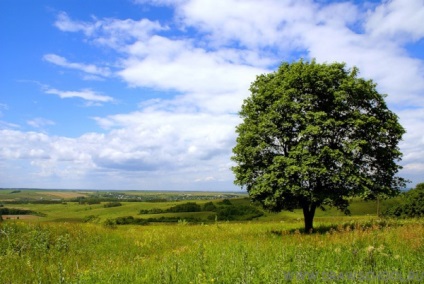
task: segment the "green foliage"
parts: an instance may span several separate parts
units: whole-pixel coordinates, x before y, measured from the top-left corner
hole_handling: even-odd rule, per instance
[[[1,208],[0,209],[0,214],[7,215],[38,215],[41,213],[34,212],[30,210],[23,209],[17,208],[9,208],[3,207]]]
[[[231,201],[228,199],[223,199],[222,201],[217,204],[219,205],[232,205]]]
[[[100,204],[102,200],[103,199],[92,197],[88,198],[84,197],[78,197],[74,199],[71,201],[75,201],[82,205],[85,204],[92,205],[96,204]]]
[[[244,101],[240,114],[243,121],[237,128],[238,136],[232,159],[237,165],[232,168],[235,174],[235,183],[245,188],[252,199],[261,203],[263,207],[272,211],[291,210],[300,206],[303,210],[305,219],[305,228],[311,229],[316,208],[326,204],[347,211],[349,197],[358,196],[371,200],[379,196],[395,196],[405,184],[405,180],[396,176],[400,166],[396,163],[401,157],[398,144],[405,131],[399,123],[396,115],[387,108],[383,95],[377,92],[375,82],[357,77],[358,69],[354,68],[348,71],[343,63],[319,64],[314,61],[309,63],[302,60],[291,64],[283,63],[276,72],[258,76],[251,86],[251,96]]]
[[[420,217],[424,217],[424,183],[419,183],[416,187],[401,195],[402,199],[400,204],[394,205],[386,209],[383,213],[383,215],[388,216],[394,217],[409,218]]]
[[[85,223],[89,222],[93,222],[99,219],[99,217],[95,215],[87,215],[89,216],[85,216],[83,219],[84,224]]]
[[[123,217],[119,217],[115,219],[115,223],[118,225],[135,224],[139,225],[143,225],[148,224],[148,221],[145,220],[140,218],[135,218],[132,216],[127,216]]]
[[[117,228],[116,224],[117,225],[115,220],[109,218],[105,220],[104,223],[103,223],[106,228],[115,229]]]
[[[216,203],[216,205],[212,202],[207,202],[202,206],[194,202],[189,202],[171,207],[167,209],[161,209],[155,208],[148,210],[140,210],[140,214],[152,214],[175,213],[213,212],[216,214],[209,215],[206,221],[216,220],[232,221],[236,220],[241,221],[251,220],[258,217],[263,216],[264,213],[253,205],[245,205],[244,202],[240,204],[237,203],[233,204],[229,199],[224,199],[221,201]],[[163,216],[159,218],[148,218],[147,221],[152,222],[177,222],[181,217],[168,217]],[[195,222],[203,221],[198,218],[185,216],[186,221]]]
[[[217,207],[215,206],[213,202],[207,202],[203,205],[202,210],[203,211],[207,211],[205,212],[211,211],[211,212],[215,211]]]
[[[179,204],[171,207],[167,209],[154,208],[149,210],[143,209],[139,211],[139,214],[157,214],[168,213],[189,212],[200,212],[202,211],[202,207],[198,204],[194,202],[186,202],[188,203]]]
[[[242,221],[251,220],[255,218],[259,217],[263,215],[263,212],[256,208],[252,206],[246,206],[242,205],[238,206],[232,205],[227,205],[225,206],[221,206],[217,207],[216,211],[216,215],[218,220],[227,221],[235,221],[233,220]]]
[[[122,203],[118,202],[109,202],[105,204],[104,205],[105,208],[116,207],[122,206]]]
[[[200,205],[194,202],[188,202],[186,203],[177,205],[167,209],[166,212],[175,212],[173,213],[180,212],[200,212],[202,209]]]

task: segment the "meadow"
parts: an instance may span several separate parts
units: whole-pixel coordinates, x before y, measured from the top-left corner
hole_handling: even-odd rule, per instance
[[[22,220],[5,220],[0,223],[0,283],[402,283],[422,283],[424,279],[423,267],[424,261],[424,219],[393,220],[376,217],[376,203],[354,201],[351,207],[352,216],[345,216],[333,209],[318,212],[315,222],[316,232],[310,235],[300,232],[303,225],[299,211],[274,214],[267,213],[250,221],[230,221],[188,222],[183,218],[177,223],[153,223],[146,225],[118,225],[104,221],[128,215],[140,218],[139,209],[168,208],[186,201],[169,201],[165,202],[122,202],[122,206],[105,207],[105,202],[90,205],[71,202],[52,204],[3,204],[8,207],[25,208],[46,214],[46,216]],[[230,199],[233,204],[248,202],[243,198]],[[98,218],[83,222],[86,215],[94,215]],[[210,200],[196,200],[197,204],[204,204]],[[218,204],[220,198],[212,201]]]

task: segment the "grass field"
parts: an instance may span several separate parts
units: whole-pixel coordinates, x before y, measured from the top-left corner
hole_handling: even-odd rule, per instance
[[[423,279],[422,266],[424,262],[424,224],[419,220],[389,223],[356,220],[345,227],[341,226],[321,225],[322,232],[310,235],[299,234],[295,229],[301,227],[301,222],[286,224],[275,222],[220,223],[209,225],[183,225],[121,226],[114,229],[94,224],[68,223],[46,223],[4,222],[0,228],[0,258],[1,262],[0,283],[280,283],[288,282],[297,283],[387,283],[389,275],[394,284],[408,279],[410,283],[420,283]]]
[[[396,220],[379,219],[376,215],[376,203],[353,200],[351,207],[352,215],[346,216],[334,210],[318,211],[315,220],[316,234],[303,234],[299,231],[303,226],[301,211],[266,214],[252,221],[242,222],[218,222],[192,223],[184,221],[172,224],[153,223],[145,226],[134,225],[106,226],[104,220],[131,215],[137,217],[140,209],[166,208],[183,203],[180,201],[156,202],[122,202],[122,206],[105,208],[104,203],[91,205],[68,202],[64,204],[5,204],[3,206],[33,210],[47,215],[34,219],[6,220],[0,223],[0,283],[401,283],[424,283],[424,219]],[[208,212],[164,213],[183,218]],[[86,223],[81,222],[88,215],[98,216],[94,221]],[[250,201],[243,199],[231,199],[232,203],[242,205]],[[211,200],[196,200],[200,205]]]

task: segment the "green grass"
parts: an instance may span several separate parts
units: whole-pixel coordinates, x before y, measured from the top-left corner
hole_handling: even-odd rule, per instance
[[[46,217],[28,220],[7,220],[0,223],[0,283],[391,283],[424,283],[423,265],[424,261],[424,219],[390,220],[377,218],[377,203],[354,199],[351,203],[352,216],[346,216],[332,207],[325,211],[318,210],[314,222],[317,234],[302,234],[303,222],[301,209],[291,212],[269,213],[253,221],[237,222],[208,222],[196,224],[184,222],[169,224],[153,223],[146,226],[129,225],[115,226],[104,226],[105,220],[126,216],[141,218],[178,217],[182,219],[196,217],[206,220],[210,212],[147,214],[138,215],[138,211],[156,208],[165,209],[190,200],[166,202],[121,202],[122,206],[105,208],[104,204],[84,205],[73,202],[62,204],[5,204],[5,207],[20,208],[45,213]],[[250,201],[244,198],[230,200],[235,205],[249,205]],[[97,217],[87,223],[83,223],[84,218],[92,215]],[[381,208],[394,200],[380,202]],[[194,200],[200,205],[211,200]],[[20,194],[0,190],[1,194]]]
[[[294,283],[328,283],[332,276],[335,283],[387,283],[381,279],[388,273],[393,273],[391,280],[414,278],[419,284],[418,277],[423,277],[422,268],[424,261],[424,225],[422,220],[384,222],[355,220],[346,227],[327,224],[322,233],[307,235],[298,233],[301,223],[284,224],[277,222],[218,223],[211,225],[181,225],[121,226],[114,230],[97,224],[49,223],[34,224],[19,222],[2,222],[0,229],[0,258],[1,264],[0,283],[277,283],[283,283],[290,280]],[[312,281],[306,277],[316,277]]]

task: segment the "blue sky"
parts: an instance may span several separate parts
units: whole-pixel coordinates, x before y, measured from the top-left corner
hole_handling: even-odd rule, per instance
[[[386,94],[389,107],[396,112],[407,131],[400,146],[404,154],[402,176],[412,180],[410,187],[424,180],[424,2],[420,0],[369,1],[191,0],[93,0],[89,1],[39,0],[0,0],[0,187],[168,190],[235,190],[230,158],[236,137],[234,127],[241,122],[237,115],[243,99],[249,96],[248,87],[257,75],[273,71],[284,61],[315,58],[319,62],[342,61],[359,68],[362,76],[376,81],[380,92]]]

